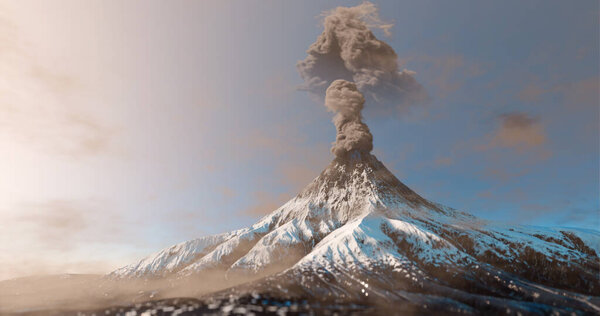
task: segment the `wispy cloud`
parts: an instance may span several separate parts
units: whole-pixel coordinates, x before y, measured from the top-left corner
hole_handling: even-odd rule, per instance
[[[537,83],[529,83],[521,90],[517,93],[517,98],[522,101],[527,102],[538,102],[543,94],[548,92],[549,91],[543,88]]]
[[[469,60],[462,55],[420,56],[407,59],[415,63],[421,64],[424,69],[423,76],[427,78],[427,84],[433,86],[436,98],[444,98],[462,88],[466,80],[480,76],[486,73],[491,66],[490,64]]]
[[[89,200],[54,199],[38,203],[28,203],[21,206],[21,213],[13,223],[20,226],[31,229],[37,237],[37,242],[49,249],[66,250],[72,250],[81,242],[89,241],[94,242],[108,242],[116,240],[125,232],[114,224],[119,222],[119,218],[116,214],[112,214],[108,218],[102,202]]]
[[[17,28],[8,18],[6,12],[0,12],[0,70],[3,74],[3,80],[0,80],[0,137],[52,153],[64,155],[74,158],[101,154],[109,151],[112,138],[116,135],[116,129],[110,126],[90,110],[81,105],[76,96],[85,90],[85,84],[75,75],[43,59],[32,44],[25,45]]]
[[[417,168],[447,168],[455,165],[463,160],[468,161],[475,158],[478,164],[470,166],[467,170],[484,178],[502,182],[529,174],[534,166],[545,160],[550,158],[553,154],[549,145],[548,134],[542,121],[539,117],[535,117],[523,112],[514,111],[495,116],[489,132],[483,136],[474,136],[470,138],[460,140],[453,144],[447,152],[439,155],[435,158],[417,164]]]
[[[552,151],[547,145],[548,139],[546,129],[541,120],[526,113],[520,112],[511,112],[496,116],[497,125],[494,131],[478,141],[474,149],[483,155],[485,168],[479,173],[486,178],[504,182],[511,179],[524,176],[531,172],[532,168],[553,155]]]
[[[236,191],[233,189],[229,187],[222,187],[221,189],[221,193],[223,196],[223,197],[228,199],[232,198],[236,196]]]
[[[277,194],[267,191],[255,191],[254,194],[254,203],[248,208],[242,211],[241,214],[252,216],[262,216],[268,214],[272,212],[282,205],[287,199],[291,198],[290,195],[285,193]]]
[[[11,210],[2,209],[3,215],[2,222],[4,226],[0,234],[0,244],[4,245],[0,257],[3,267],[0,271],[0,279],[13,276],[38,274],[75,272],[82,273],[104,273],[114,269],[116,265],[124,263],[122,259],[115,258],[114,252],[120,251],[119,244],[126,240],[134,242],[135,231],[126,228],[129,223],[111,208],[112,204],[100,199],[90,199],[52,199],[17,203]],[[128,260],[133,259],[131,255],[123,254]]]
[[[438,157],[434,162],[435,165],[438,166],[449,166],[453,164],[454,162],[454,160],[450,157]]]
[[[494,134],[489,144],[490,147],[505,147],[514,148],[518,150],[524,150],[541,146],[547,141],[546,132],[543,125],[538,118],[532,117],[525,113],[517,112],[508,113],[498,116],[500,123]]]
[[[597,107],[599,98],[600,84],[599,77],[595,76],[571,82],[555,83],[551,81],[541,81],[537,80],[526,84],[516,95],[519,100],[532,103],[539,103],[545,100],[546,97],[560,97],[563,107],[572,109],[578,107]]]
[[[584,107],[593,108],[598,108],[600,96],[599,94],[600,90],[600,82],[599,77],[596,76],[565,84],[557,85],[552,90],[562,93],[564,105],[570,108]]]

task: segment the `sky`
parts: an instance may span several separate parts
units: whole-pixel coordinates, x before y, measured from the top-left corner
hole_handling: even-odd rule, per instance
[[[299,192],[335,157],[329,151],[336,134],[331,115],[319,100],[301,89],[303,81],[296,67],[323,29],[321,13],[339,6],[357,6],[361,1],[50,1],[0,1],[0,253],[0,279],[45,273],[105,273],[178,242],[249,226]],[[428,100],[407,110],[382,115],[367,103],[362,115],[373,136],[374,154],[402,181],[427,199],[488,219],[517,224],[600,229],[599,138],[599,5],[597,1],[531,1],[375,1],[381,20],[394,25],[388,32],[378,29],[373,32],[396,51],[402,69],[410,70],[428,94]]]

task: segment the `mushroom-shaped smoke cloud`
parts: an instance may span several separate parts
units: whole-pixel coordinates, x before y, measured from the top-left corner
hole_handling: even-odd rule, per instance
[[[355,82],[359,90],[364,93],[370,103],[377,104],[379,112],[383,110],[397,110],[404,111],[411,105],[424,101],[428,99],[427,93],[414,77],[414,72],[407,70],[399,70],[398,57],[393,48],[386,43],[376,38],[370,28],[381,28],[387,35],[392,25],[383,23],[379,18],[376,6],[368,1],[354,7],[340,7],[324,13],[324,31],[310,47],[307,51],[308,56],[297,64],[298,70],[305,83],[303,88],[321,97],[333,80],[342,79]]]
[[[367,125],[363,123],[361,114],[365,101],[363,94],[358,90],[356,84],[345,80],[336,80],[326,89],[325,105],[328,109],[336,114],[333,119],[337,132],[336,140],[333,144],[332,151],[337,157],[342,157],[355,150],[368,153],[372,150],[373,146],[372,142],[373,138]]]

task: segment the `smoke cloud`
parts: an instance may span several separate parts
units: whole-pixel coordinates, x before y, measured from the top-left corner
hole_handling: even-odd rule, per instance
[[[381,21],[378,15],[376,6],[368,1],[354,7],[340,7],[324,13],[324,31],[310,47],[307,51],[308,56],[297,64],[298,71],[305,82],[302,88],[322,97],[329,85],[337,79],[342,79],[355,82],[357,87],[367,98],[369,102],[378,103],[378,109],[386,107],[403,111],[413,104],[425,101],[428,97],[424,89],[414,78],[414,72],[407,70],[399,70],[398,57],[392,47],[375,37],[370,28],[382,29],[387,35],[393,24],[386,24]]]
[[[365,101],[363,94],[359,91],[356,84],[345,80],[336,80],[326,89],[325,105],[330,111],[337,113],[334,117],[333,121],[337,131],[336,141],[333,144],[332,151],[336,156],[341,157],[354,150],[365,152],[370,152],[373,147],[372,142],[373,138],[367,125],[363,123],[361,114]]]

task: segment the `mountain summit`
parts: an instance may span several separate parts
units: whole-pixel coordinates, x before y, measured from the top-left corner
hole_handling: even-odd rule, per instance
[[[600,313],[600,284],[599,274],[600,232],[591,230],[508,225],[486,221],[427,200],[403,184],[373,154],[353,151],[334,159],[326,169],[295,197],[250,227],[228,233],[201,238],[175,245],[111,273],[108,277],[119,279],[138,279],[207,277],[225,280],[244,279],[250,283],[235,286],[218,295],[242,296],[257,292],[277,297],[293,297],[314,300],[377,303],[385,302],[409,311],[443,311],[469,314],[484,311],[516,313],[530,313],[571,312]]]

